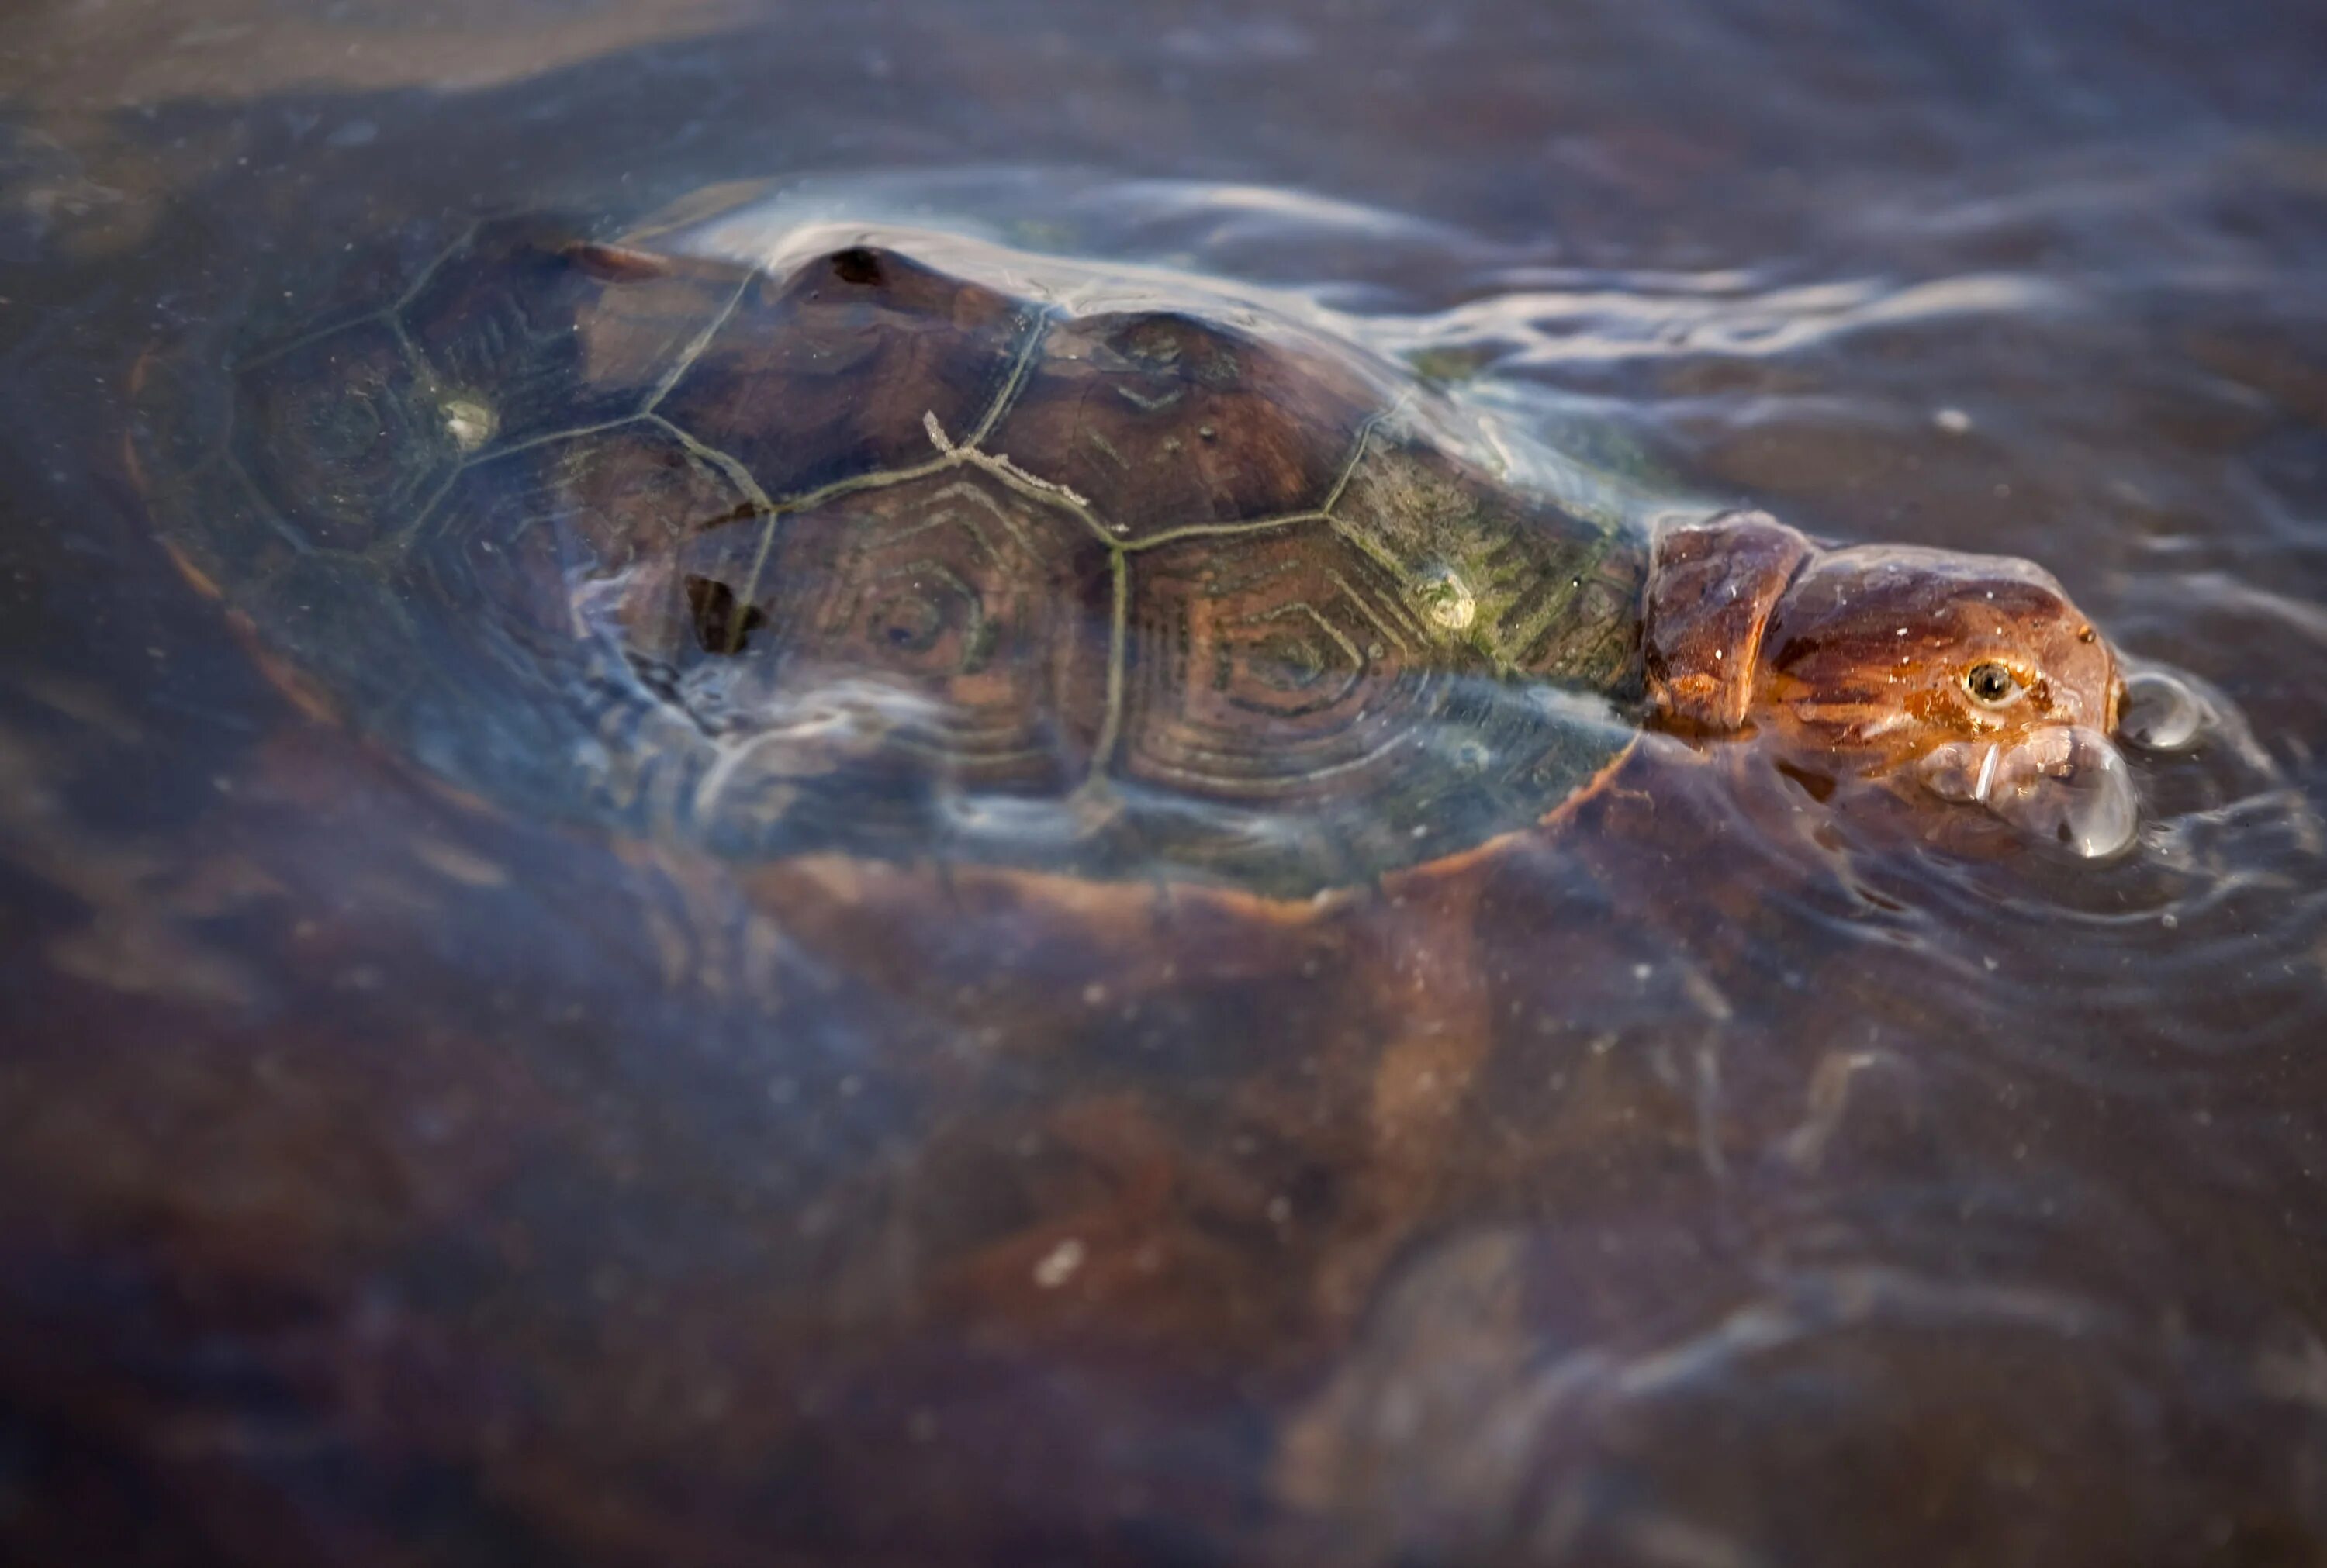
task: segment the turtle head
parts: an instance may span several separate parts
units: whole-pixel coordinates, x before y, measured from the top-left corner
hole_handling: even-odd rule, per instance
[[[1667,716],[1682,728],[1754,731],[1808,777],[1876,780],[1906,794],[1980,806],[2023,829],[2093,857],[2115,853],[2131,840],[2138,815],[2131,777],[2113,741],[2126,689],[2115,653],[2049,573],[2023,560],[1889,546],[1823,550],[1762,513],[1731,513],[1660,537],[1651,574],[1646,633],[1651,687]]]

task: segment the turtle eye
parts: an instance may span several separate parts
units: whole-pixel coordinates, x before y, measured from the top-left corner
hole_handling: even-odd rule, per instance
[[[2007,705],[2020,695],[2023,688],[2020,680],[2007,666],[1990,660],[1978,663],[1969,667],[1961,678],[1964,688],[1975,701],[1990,707],[2000,707]]]

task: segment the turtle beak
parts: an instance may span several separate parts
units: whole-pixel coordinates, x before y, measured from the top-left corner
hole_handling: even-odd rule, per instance
[[[2080,856],[2096,859],[2115,854],[2132,842],[2138,821],[2137,799],[2130,773],[2116,745],[2099,731],[2083,726],[2051,725],[2035,731],[2014,743],[1959,742],[1940,746],[1924,758],[1918,770],[1922,783],[1946,799],[1982,805],[2024,832],[2060,844]]]

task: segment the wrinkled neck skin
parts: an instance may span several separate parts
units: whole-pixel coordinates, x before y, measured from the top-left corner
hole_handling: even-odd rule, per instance
[[[1901,546],[1821,547],[1762,512],[1737,512],[1666,530],[1654,543],[1644,610],[1644,657],[1658,723],[1678,733],[1747,737],[1821,792],[1850,779],[1878,785],[1936,812],[1985,811],[2082,856],[2109,855],[2132,842],[2138,811],[2130,775],[2115,742],[2125,689],[2115,653],[2049,574],[2027,561]]]

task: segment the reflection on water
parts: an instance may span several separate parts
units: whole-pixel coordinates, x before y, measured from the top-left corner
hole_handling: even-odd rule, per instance
[[[2196,13],[2051,4],[1978,22],[1928,6],[1198,7],[600,5],[507,0],[463,16],[218,0],[198,6],[31,6],[0,24],[0,1537],[40,1561],[754,1561],[1248,1563],[2309,1562],[2327,1535],[2327,1258],[2321,1221],[2327,622],[2327,173],[2316,19],[2266,4]],[[939,228],[1099,265],[1210,275],[1377,350],[1562,453],[1682,504],[1751,499],[1814,534],[2034,556],[2137,662],[2180,683],[2146,720],[2196,742],[2128,756],[2145,809],[2135,850],[2098,864],[1825,807],[1780,772],[1659,739],[1630,787],[1453,873],[1265,919],[1216,896],[821,856],[743,865],[444,788],[447,769],[332,717],[270,642],[167,557],[124,457],[138,361],[155,341],[279,332],[438,255],[481,213],[551,207],[623,227],[702,189],[765,180],[798,216]],[[219,407],[194,399],[169,438],[205,450]]]

